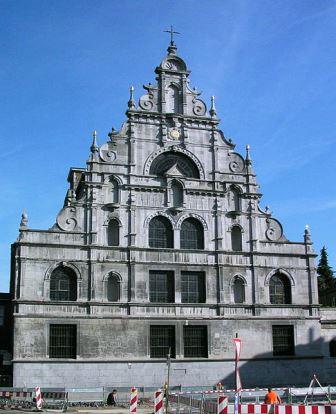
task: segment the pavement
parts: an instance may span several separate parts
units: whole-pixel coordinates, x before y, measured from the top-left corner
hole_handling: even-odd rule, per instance
[[[129,414],[129,408],[117,407],[105,407],[107,408],[101,407],[96,408],[94,407],[69,407],[66,413],[90,414]],[[30,413],[51,413],[55,414],[64,412],[62,410],[52,409],[46,409],[42,411],[23,409],[20,410],[16,409],[0,409],[0,414],[7,413],[15,414]],[[137,414],[153,414],[153,408],[149,406],[137,407]]]

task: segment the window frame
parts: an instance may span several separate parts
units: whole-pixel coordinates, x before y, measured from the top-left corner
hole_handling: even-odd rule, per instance
[[[107,246],[111,247],[115,247],[120,246],[120,224],[118,220],[114,218],[111,218],[107,224],[106,228]],[[116,234],[113,232],[116,231]],[[112,227],[113,224],[113,229]]]
[[[281,273],[277,272],[270,277],[269,282],[269,298],[270,304],[275,305],[288,305],[292,304],[292,291],[291,284],[289,278],[285,275]],[[280,283],[275,284],[276,279],[282,283],[283,291],[282,293],[276,292],[274,290],[280,290]]]
[[[181,303],[188,303],[193,304],[202,303],[206,303],[206,279],[204,271],[181,271]],[[196,289],[193,290],[189,287],[194,284],[196,285]],[[185,291],[184,289],[187,285],[187,289]],[[196,298],[193,301],[193,296]],[[194,277],[195,281],[192,280]]]
[[[330,339],[329,346],[329,357],[334,358],[336,358],[336,338],[335,338],[331,340]]]
[[[148,228],[148,244],[150,248],[174,248],[174,233],[173,229],[172,224],[169,219],[161,215],[157,215],[150,220]],[[161,228],[155,223],[160,223],[163,225]]]
[[[162,359],[166,359],[170,348],[170,354],[171,358],[176,359],[176,325],[159,325],[153,324],[155,325],[150,325],[149,330],[149,355],[151,359],[158,358]],[[153,345],[154,340],[160,338],[159,335],[156,338],[153,334],[154,330],[158,331],[160,328],[162,333],[162,331],[167,330],[167,338],[161,338],[161,344],[163,339],[167,339],[168,343],[164,345],[154,346]],[[159,350],[157,349],[161,348],[161,352],[152,352],[155,350]],[[169,333],[174,333],[170,338]]]
[[[109,302],[118,302],[120,301],[121,293],[121,281],[118,275],[112,272],[108,275],[106,282],[106,300]],[[116,300],[112,300],[110,295],[109,294],[109,288],[112,280],[114,281],[116,290],[117,290]]]
[[[242,234],[243,232],[240,226],[238,225],[233,225],[231,228],[231,247],[232,251],[237,252],[242,252],[243,250],[243,239]],[[239,235],[239,240],[238,237],[238,233]]]
[[[273,356],[295,356],[295,338],[294,325],[282,325],[272,325],[272,346]],[[282,344],[281,341],[281,337],[278,332],[278,336],[276,338],[276,332],[281,330],[287,331],[282,337]],[[287,345],[284,343],[285,334],[289,338]],[[282,346],[283,350],[280,350]]]
[[[241,277],[237,276],[235,276],[233,280],[232,287],[232,293],[233,303],[236,304],[242,304],[246,303],[246,297],[245,286],[246,286],[245,282]],[[239,282],[239,284],[242,290],[242,299],[244,299],[240,302],[236,301],[236,286]]]
[[[48,329],[49,330],[48,335],[48,359],[77,359],[78,355],[79,343],[78,339],[79,333],[78,324],[59,323],[55,322],[56,323],[50,323]],[[53,329],[57,330],[55,328],[64,329],[68,328],[70,332],[70,336],[66,339],[75,342],[69,345],[68,344],[63,347],[63,351],[56,353],[57,349],[63,346],[59,344],[60,340],[55,334],[57,344],[55,345],[52,344],[53,340],[52,336],[53,334]],[[70,349],[70,352],[64,351],[64,348]]]
[[[152,303],[175,303],[175,276],[174,271],[168,270],[160,270],[151,269],[149,272],[149,301]],[[156,276],[165,276],[165,290],[159,290],[157,285],[161,282]],[[164,300],[159,300],[161,294],[162,298],[165,293]]]
[[[202,223],[197,219],[193,217],[188,217],[181,223],[180,230],[180,248],[188,250],[204,250],[204,228]],[[194,233],[196,237],[191,237]],[[187,225],[189,228],[184,229]],[[194,227],[192,229],[190,225]]]
[[[61,266],[57,266],[52,272],[50,276],[49,283],[49,298],[51,301],[62,302],[66,301],[69,302],[76,302],[78,299],[78,279],[76,273],[71,269],[67,267]],[[64,282],[68,283],[67,289],[64,288]],[[63,274],[63,278],[58,275],[62,272]],[[65,274],[68,277],[64,277]],[[63,288],[61,287],[63,283]],[[67,295],[64,294],[67,293]]]
[[[188,325],[183,325],[183,352],[184,358],[209,358],[208,335],[208,325]],[[188,344],[190,336],[188,340],[187,335],[189,330],[189,334],[193,332],[203,332],[203,335],[197,336],[192,339],[193,344]],[[200,340],[203,341],[200,347]],[[189,352],[195,350],[196,348],[196,352]]]

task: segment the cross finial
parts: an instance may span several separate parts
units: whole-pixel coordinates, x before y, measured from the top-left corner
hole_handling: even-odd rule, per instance
[[[171,24],[170,29],[171,30],[165,30],[164,32],[170,33],[171,40],[170,41],[170,45],[173,46],[174,46],[174,34],[181,34],[178,32],[173,30],[173,26]]]

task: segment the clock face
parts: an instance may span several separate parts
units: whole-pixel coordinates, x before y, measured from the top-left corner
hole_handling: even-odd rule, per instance
[[[175,129],[171,129],[169,133],[170,137],[173,139],[179,139],[180,137],[180,133],[178,129],[174,128]]]

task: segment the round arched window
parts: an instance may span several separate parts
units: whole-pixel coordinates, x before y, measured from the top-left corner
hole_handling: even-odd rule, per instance
[[[107,300],[111,302],[116,302],[120,300],[120,281],[118,276],[112,273],[108,278],[107,283]]]
[[[193,249],[197,250],[204,249],[204,233],[202,224],[196,219],[192,218],[187,218],[189,219],[184,220],[181,226],[180,239],[180,245],[181,249]]]
[[[52,273],[50,277],[50,300],[61,301],[77,301],[77,279],[75,273],[71,269],[61,266],[55,269]]]
[[[172,226],[169,220],[165,217],[161,216],[157,216],[152,219],[149,224],[149,246],[157,248],[173,248],[173,231]]]
[[[273,304],[291,304],[291,287],[289,279],[284,275],[280,273],[275,273],[271,278],[269,283],[270,303]]]

